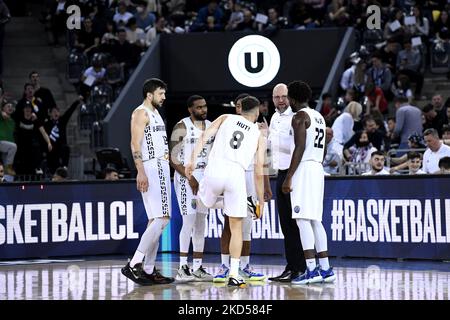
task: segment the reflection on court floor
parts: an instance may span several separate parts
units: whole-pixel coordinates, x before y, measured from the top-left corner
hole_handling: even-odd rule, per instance
[[[450,289],[450,271],[416,269],[417,262],[404,262],[400,266],[389,266],[382,260],[373,260],[365,266],[358,262],[358,267],[335,264],[337,280],[334,284],[317,284],[306,286],[296,286],[289,284],[274,283],[269,281],[248,283],[245,289],[230,288],[225,284],[217,284],[201,282],[177,283],[166,285],[140,287],[124,277],[120,271],[126,260],[111,260],[89,261],[78,260],[66,261],[58,263],[25,264],[0,264],[0,300],[116,300],[120,299],[147,300],[310,300],[448,300]],[[283,266],[274,264],[268,265],[253,265],[256,269],[270,276],[283,272]],[[175,275],[179,262],[163,261],[159,264],[164,275]],[[213,274],[219,270],[218,264],[204,263],[207,270]]]

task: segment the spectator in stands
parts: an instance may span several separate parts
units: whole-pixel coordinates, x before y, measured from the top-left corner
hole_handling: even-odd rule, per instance
[[[89,95],[91,87],[101,83],[105,80],[106,70],[103,66],[102,55],[100,54],[95,54],[92,59],[92,65],[84,71],[81,80],[80,94],[86,99]]]
[[[384,130],[382,130],[373,117],[369,115],[364,117],[362,121],[363,125],[363,129],[367,134],[368,140],[377,150],[381,150],[383,146],[384,138],[385,135]],[[359,131],[353,135],[344,145],[344,154],[346,150],[355,145],[358,140],[360,136],[360,132]],[[347,158],[349,158],[349,154],[347,154]]]
[[[134,44],[141,48],[145,47],[146,43],[145,39],[146,35],[143,29],[137,27],[136,19],[133,17],[128,20],[126,27],[126,39],[132,44]]]
[[[400,142],[400,137],[395,136],[394,132],[396,124],[396,122],[395,117],[390,117],[387,119],[387,123],[386,125],[387,129],[385,138],[384,142],[385,146],[385,150],[389,150],[394,147],[398,147],[398,146]]]
[[[207,6],[201,8],[198,12],[196,19],[192,25],[190,29],[191,32],[202,32],[207,30],[208,21],[208,17],[213,17],[214,25],[214,30],[218,31],[223,29],[224,27],[222,23],[224,14],[223,10],[218,6],[218,2],[215,0],[211,0]]]
[[[118,172],[115,168],[111,167],[107,167],[105,170],[105,176],[104,180],[113,181],[119,180],[119,176]]]
[[[397,59],[399,43],[393,38],[390,39],[388,39],[386,45],[384,45],[378,53],[383,63],[390,69],[391,73],[392,74],[396,74],[397,68],[396,63],[397,65]]]
[[[437,130],[432,128],[424,131],[424,137],[427,148],[424,155],[423,162],[423,170],[427,173],[438,173],[439,169],[439,160],[444,157],[450,157],[450,147],[444,144],[439,140],[439,136]]]
[[[254,31],[256,30],[256,26],[254,20],[253,14],[252,11],[246,8],[244,9],[243,10],[243,17],[244,17],[243,21],[238,24],[234,30],[239,31]]]
[[[385,160],[385,156],[383,152],[381,151],[374,151],[371,155],[370,164],[371,170],[362,174],[363,176],[374,175],[389,175],[389,172],[384,168]]]
[[[125,1],[119,1],[117,11],[113,18],[113,20],[118,28],[122,28],[125,26],[129,19],[133,17],[133,14],[127,11],[127,6]]]
[[[426,44],[430,30],[429,21],[423,14],[421,8],[416,4],[413,8],[413,15],[415,18],[416,22],[415,24],[406,26],[406,29],[409,34],[413,36],[418,36],[422,38],[422,43]]]
[[[446,10],[442,10],[440,13],[438,18],[436,22],[434,22],[434,31],[435,35],[439,35],[437,34],[442,31],[445,27],[447,30],[450,29],[450,23],[449,14]]]
[[[342,160],[342,145],[337,142],[333,137],[333,131],[329,126],[326,129],[326,138],[325,136],[327,146],[326,150],[326,154],[323,163],[324,171],[329,174],[337,174],[339,170],[339,166]]]
[[[437,130],[440,136],[442,136],[442,128],[445,123],[446,123],[444,118],[438,116],[438,114],[434,108],[432,104],[428,104],[423,107],[422,111],[424,116],[425,116],[425,122],[423,126],[424,129],[433,128]]]
[[[3,44],[5,32],[5,25],[10,21],[11,17],[8,7],[6,5],[3,0],[0,0],[0,79],[2,78],[3,72]]]
[[[105,47],[105,45],[112,45],[115,41],[119,41],[118,40],[115,23],[112,21],[107,21],[106,26],[106,31],[103,35],[101,41],[102,48],[103,47]],[[109,49],[105,48],[101,50],[107,51]]]
[[[44,105],[42,99],[38,97],[35,97],[34,85],[30,83],[26,83],[24,86],[24,90],[23,97],[18,101],[13,117],[15,119],[17,114],[20,118],[23,114],[23,110],[26,105],[30,105],[31,106],[36,117],[42,122],[47,118],[48,114],[48,106]]]
[[[60,182],[67,181],[68,179],[68,171],[66,167],[61,167],[57,168],[53,176],[52,177],[52,182]]]
[[[12,116],[14,109],[13,103],[5,100],[2,103],[0,118],[0,152],[3,158],[2,161],[2,170],[4,165],[4,169],[7,175],[15,176],[15,172],[13,168],[14,158],[17,150],[17,146],[14,139],[15,123],[11,116]]]
[[[228,0],[228,8],[226,12],[224,14],[226,18],[224,21],[226,21],[225,30],[234,30],[236,29],[238,24],[242,22],[244,20],[244,16],[241,5],[240,3],[234,0],[230,0],[229,2]]]
[[[448,118],[448,108],[449,110],[447,103],[443,104],[443,98],[441,94],[437,94],[433,95],[431,103],[433,106],[438,115],[438,117],[442,119],[444,123],[448,123],[450,118],[449,116]]]
[[[368,171],[371,156],[373,152],[377,151],[377,148],[373,147],[369,140],[368,135],[366,131],[359,131],[356,135],[356,140],[353,146],[351,146],[347,149],[344,150],[344,159],[352,163],[355,173],[360,174]]]
[[[31,103],[27,103],[23,108],[21,117],[17,118],[16,127],[16,133],[17,151],[15,159],[15,167],[17,174],[44,174],[41,167],[42,155],[40,143],[40,136],[42,136],[46,143],[49,153],[52,149],[52,144],[44,128],[41,120],[35,116],[33,118],[33,109]]]
[[[424,152],[426,147],[425,142],[422,135],[418,133],[412,133],[408,138],[408,149],[422,149],[420,150],[415,150],[421,154],[425,153]],[[405,153],[399,157],[392,157],[391,159],[391,163],[392,165],[396,165],[396,169],[394,170],[402,170],[406,168],[407,168],[407,162],[408,158],[406,153]]]
[[[422,74],[420,70],[422,63],[422,58],[420,53],[417,49],[413,48],[410,39],[406,39],[403,44],[404,49],[399,52],[397,58],[397,68],[399,73],[402,74],[407,75],[411,81],[416,83],[415,94],[416,101],[422,99],[421,94],[424,79]]]
[[[44,124],[44,128],[50,139],[52,144],[52,151],[47,154],[47,165],[50,173],[54,173],[57,168],[62,166],[67,168],[69,161],[70,153],[70,149],[67,143],[66,130],[70,118],[82,101],[81,95],[78,100],[76,100],[61,116],[60,109],[56,106],[50,110],[50,117]]]
[[[34,88],[34,97],[41,100],[43,105],[48,109],[52,108],[52,107],[56,106],[56,103],[54,97],[52,93],[48,88],[44,87],[41,86],[41,82],[39,73],[36,71],[32,71],[29,75],[29,79]]]
[[[161,16],[157,18],[155,25],[151,28],[150,28],[146,34],[146,45],[150,47],[151,44],[155,39],[158,34],[167,33],[165,34],[170,34],[171,30],[167,27],[167,23],[165,18]]]
[[[344,0],[332,0],[330,4],[328,5],[327,10],[327,14],[326,19],[328,22],[327,24],[330,26],[336,26],[341,27],[346,26],[350,24],[351,18],[348,12],[347,11],[347,7],[344,2]]]
[[[415,174],[423,174],[427,173],[425,172],[421,169],[422,165],[422,154],[418,152],[414,151],[411,151],[406,154],[402,157],[406,157],[406,161],[400,164],[395,166],[391,166],[390,171],[390,173],[395,173],[399,171],[403,170],[407,168],[408,170],[408,174],[412,175]]]
[[[410,83],[409,77],[403,74],[400,74],[397,79],[396,81],[393,81],[391,87],[391,91],[394,97],[405,97],[408,99],[408,103],[411,104],[413,99],[413,96]]]
[[[342,114],[337,117],[332,127],[336,141],[342,145],[343,145],[351,138],[354,133],[353,129],[355,121],[359,121],[362,110],[362,105],[354,101],[349,103]]]
[[[290,23],[294,29],[305,29],[314,28],[320,25],[320,21],[314,20],[313,8],[308,4],[303,1],[297,0],[292,2],[292,4],[289,10]]]
[[[322,107],[320,111],[320,112],[324,118],[327,124],[330,125],[334,122],[335,118],[338,116],[338,112],[335,106],[333,105],[332,98],[331,94],[328,93],[324,93],[321,98],[322,98]]]
[[[74,46],[89,57],[91,57],[97,50],[100,43],[100,36],[94,31],[92,19],[89,17],[84,17],[83,27],[76,35],[75,42]]]
[[[148,11],[147,6],[147,2],[143,0],[138,0],[140,1],[136,1],[137,6],[136,7],[136,12],[134,16],[136,20],[137,27],[145,31],[148,27],[149,28],[154,25],[155,21],[156,21],[156,17],[153,13]]]
[[[388,103],[386,99],[382,89],[378,87],[372,82],[367,82],[365,89],[365,95],[367,98],[367,102],[366,106],[365,115],[371,115],[376,118],[380,118],[383,119],[383,115],[387,114],[388,110]]]
[[[402,10],[398,8],[394,8],[391,12],[389,21],[385,24],[384,31],[384,39],[388,40],[392,38],[399,42],[403,41],[403,38],[406,32],[406,29],[404,25],[403,18],[403,14]]]
[[[439,173],[442,174],[450,174],[450,157],[448,156],[444,157],[439,160]]]
[[[263,30],[268,31],[274,31],[282,28],[286,28],[287,24],[287,20],[285,18],[281,17],[280,16],[279,12],[277,7],[273,6],[267,10],[268,19],[268,23],[263,27]]]
[[[365,65],[363,60],[360,58],[358,53],[356,52],[355,52],[350,55],[350,60],[351,66],[344,71],[341,78],[340,82],[340,86],[343,91],[345,91],[349,89],[353,89],[355,86],[356,71],[357,65]]]
[[[399,149],[403,149],[407,148],[408,142],[408,138],[411,134],[415,133],[422,132],[423,128],[422,121],[422,114],[419,108],[408,104],[408,99],[403,97],[399,97],[394,100],[396,110],[396,126],[394,132],[396,136],[400,137],[400,142]],[[401,155],[402,153],[398,154]]]
[[[379,54],[374,54],[371,59],[373,65],[367,70],[368,82],[372,81],[376,87],[378,87],[382,89],[385,96],[390,90],[391,85],[392,81],[392,75],[390,69],[383,63]]]

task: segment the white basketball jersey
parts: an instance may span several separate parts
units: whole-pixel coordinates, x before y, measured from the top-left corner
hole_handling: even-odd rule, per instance
[[[152,111],[148,108],[142,105],[135,109],[138,110],[145,110],[149,118],[149,122],[146,126],[144,130],[144,137],[141,143],[141,147],[142,157],[143,161],[145,161],[156,158],[165,160],[169,160],[169,152],[167,135],[165,125],[163,120],[160,115],[156,110]]]
[[[242,116],[238,115],[227,115],[227,117],[221,125],[215,137],[215,140],[210,155],[210,159],[209,161],[211,164],[214,158],[224,159],[240,164],[244,170],[248,168],[254,157],[256,152],[260,133],[258,125],[249,121]]]
[[[301,161],[314,161],[322,163],[324,155],[325,145],[325,140],[326,126],[325,121],[323,117],[320,113],[313,109],[307,107],[297,111],[307,113],[310,119],[310,125],[306,131],[306,138],[305,149]],[[293,128],[291,127],[292,136],[291,137],[291,156],[292,156],[295,146],[293,134]]]
[[[203,131],[195,126],[190,117],[187,117],[179,121],[184,123],[186,130],[186,134],[182,142],[181,149],[178,155],[178,159],[183,165],[190,161],[191,156],[195,146]],[[210,139],[209,139],[199,155],[196,160],[195,169],[204,169],[206,166],[209,152],[211,148],[212,143],[214,140],[214,136]],[[211,125],[211,121],[205,120],[205,129]]]

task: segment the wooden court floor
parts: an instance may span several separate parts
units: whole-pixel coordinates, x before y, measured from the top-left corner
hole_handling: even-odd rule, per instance
[[[0,261],[0,300],[449,300],[450,286],[450,262],[380,260],[376,259],[331,259],[337,278],[334,284],[295,285],[270,282],[249,282],[246,289],[231,288],[225,285],[218,285],[211,282],[193,282],[141,287],[124,277],[119,270],[126,264],[126,257],[107,257],[103,258],[83,258],[25,261]],[[269,276],[280,274],[284,269],[282,256],[257,257],[252,257],[253,267]],[[177,254],[164,254],[159,256],[157,265],[164,275],[175,276],[178,265]],[[219,270],[219,258],[216,254],[205,258],[204,266],[212,275]]]

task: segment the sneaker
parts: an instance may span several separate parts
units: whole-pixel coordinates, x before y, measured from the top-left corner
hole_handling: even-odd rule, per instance
[[[319,271],[319,267],[317,267],[312,271],[306,270],[305,273],[297,277],[290,282],[295,285],[299,284],[300,285],[314,283],[322,282],[324,280],[323,279]]]
[[[244,280],[241,276],[237,275],[239,276],[230,276],[228,282],[228,286],[233,286],[241,288],[245,288],[246,286],[246,284]]]
[[[144,273],[145,273],[142,268],[142,263],[138,263],[133,267],[132,268],[128,262],[127,265],[121,269],[121,273],[128,278],[134,282],[140,285],[144,286],[153,284],[152,280],[145,277]]]
[[[144,271],[143,271],[145,278],[151,280],[153,284],[168,284],[174,282],[175,279],[171,277],[166,277],[162,275],[156,267],[155,266],[153,273],[149,274],[148,274]]]
[[[247,207],[253,218],[254,219],[259,219],[261,216],[260,208],[256,200],[255,202],[252,196],[248,196],[250,197],[247,197]]]
[[[191,274],[194,276],[194,281],[209,281],[207,282],[213,281],[213,276],[209,273],[201,266]]]
[[[336,280],[336,276],[333,271],[332,269],[334,268],[330,267],[328,270],[324,270],[320,268],[320,273],[323,279],[323,282],[327,283],[331,283],[335,281]]]
[[[228,267],[223,264],[222,264],[220,268],[219,273],[214,276],[213,281],[214,282],[226,282],[226,281],[229,276],[229,271],[230,271]]]
[[[244,269],[240,269],[239,267],[239,274],[245,279],[249,281],[261,281],[265,280],[266,276],[264,274],[256,272],[253,271],[251,267],[250,267],[248,263]]]
[[[193,281],[195,278],[191,273],[189,266],[186,264],[179,268],[175,279],[178,281],[183,282]]]

